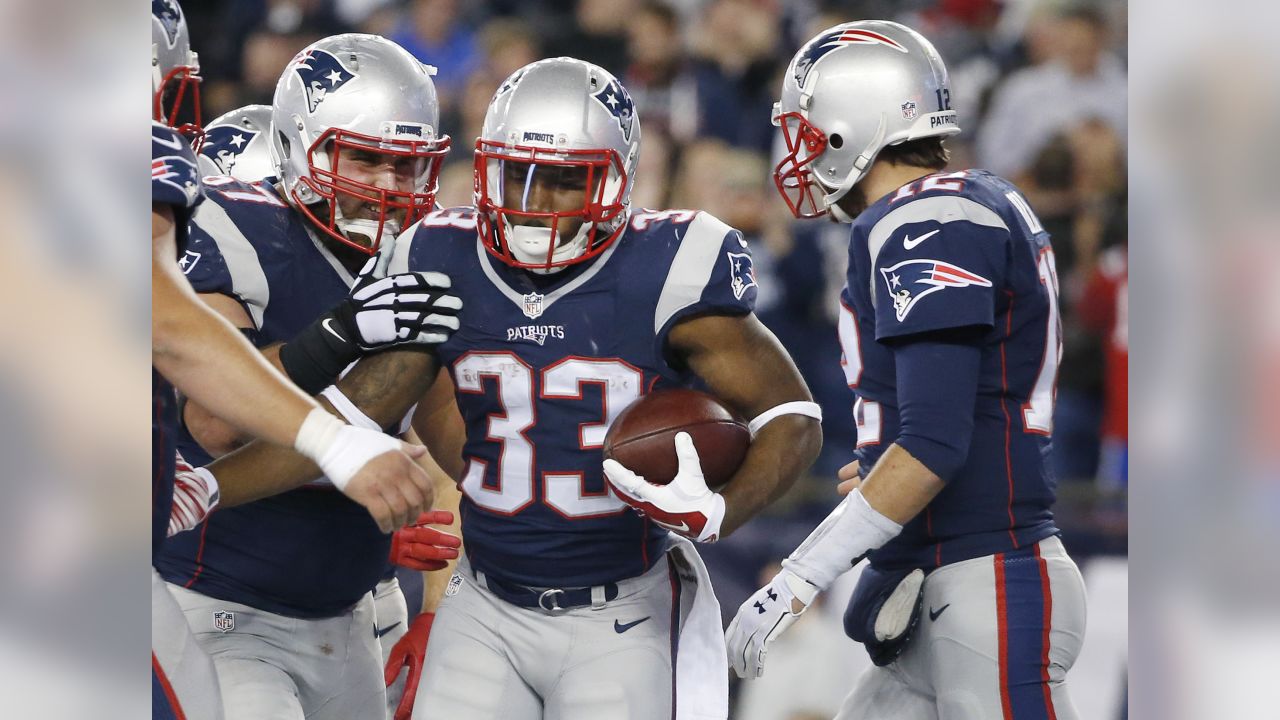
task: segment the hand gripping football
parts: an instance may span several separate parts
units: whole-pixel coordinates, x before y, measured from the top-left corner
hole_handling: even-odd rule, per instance
[[[750,442],[750,435],[746,425],[714,397],[702,392],[683,388],[659,390],[644,396],[624,410],[611,425],[604,442],[604,458],[615,460],[653,484],[667,485],[679,470],[674,441],[676,434],[682,431],[691,434],[708,486],[715,489],[727,482],[741,465]]]

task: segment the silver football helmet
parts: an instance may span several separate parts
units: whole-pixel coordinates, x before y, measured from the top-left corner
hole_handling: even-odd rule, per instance
[[[785,74],[780,101],[774,105],[773,122],[782,128],[787,154],[774,170],[775,183],[795,217],[817,217],[825,214],[863,177],[883,147],[931,136],[945,136],[960,132],[955,111],[951,110],[949,78],[942,60],[928,39],[901,24],[885,21],[861,21],[832,26],[809,41],[795,54]]]
[[[509,265],[546,273],[595,257],[621,235],[629,219],[631,190],[640,152],[640,123],[629,94],[615,77],[597,65],[566,57],[538,61],[516,71],[502,84],[491,101],[475,151],[475,199],[483,242],[489,251]],[[548,212],[529,207],[530,195],[536,179],[554,178],[565,193],[581,193],[581,201],[570,209]],[[561,229],[576,220],[582,223],[571,236],[562,237]]]
[[[254,182],[277,174],[269,149],[272,108],[268,105],[248,105],[228,112],[211,121],[204,129],[205,134],[198,158],[203,175],[227,175],[246,182]]]
[[[176,0],[152,0],[152,69],[153,119],[174,128],[192,139],[193,147],[198,147],[201,131],[199,84],[201,80],[197,54],[190,49],[190,37],[184,14]],[[181,124],[177,124],[185,100],[192,105],[192,121]]]
[[[287,197],[322,231],[340,242],[373,255],[382,242],[433,209],[441,165],[451,140],[440,133],[438,99],[432,78],[435,69],[422,64],[400,46],[380,36],[354,33],[331,36],[308,46],[289,63],[279,81],[274,95],[270,149]],[[353,179],[340,165],[343,150],[394,157],[397,177],[406,176],[410,182],[391,190]],[[365,207],[374,208],[374,218],[343,217],[339,199],[357,199]]]

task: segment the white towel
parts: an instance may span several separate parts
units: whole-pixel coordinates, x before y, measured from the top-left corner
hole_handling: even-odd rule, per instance
[[[676,554],[677,564],[686,576],[691,569],[693,573],[692,583],[685,577],[681,578],[682,592],[693,592],[692,603],[682,599],[682,606],[690,609],[681,627],[676,662],[676,720],[726,720],[728,712],[728,662],[719,604],[714,593],[708,571],[691,541],[672,533],[671,552]]]

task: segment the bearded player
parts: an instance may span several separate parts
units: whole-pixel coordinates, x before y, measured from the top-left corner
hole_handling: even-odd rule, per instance
[[[268,366],[231,327],[199,301],[181,275],[178,262],[187,248],[186,219],[203,197],[195,155],[180,130],[199,140],[198,100],[194,122],[174,129],[184,99],[197,96],[199,62],[190,48],[185,18],[174,0],[154,0],[152,9],[153,103],[152,145],[153,245],[152,270],[153,400],[153,556],[162,551],[173,508],[177,401],[173,385],[207,405],[243,431],[296,449],[323,467],[337,486],[390,528],[402,524],[430,501],[431,490],[425,473],[401,452],[402,443],[373,431],[351,427],[334,418]],[[181,611],[157,574],[152,572],[153,712],[156,717],[221,718],[217,678],[207,656],[196,646]],[[201,487],[203,498],[217,497],[217,487]]]

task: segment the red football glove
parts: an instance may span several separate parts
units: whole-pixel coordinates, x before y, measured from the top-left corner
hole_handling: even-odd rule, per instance
[[[434,618],[434,613],[421,613],[413,621],[406,632],[391,650],[384,673],[385,684],[389,687],[393,684],[404,666],[408,669],[403,695],[394,715],[394,720],[410,720],[414,702],[423,666],[431,628]]]
[[[167,531],[167,536],[195,528],[203,522],[218,504],[220,491],[217,481],[211,473],[203,467],[195,468],[185,461],[181,454],[176,454],[175,475],[170,519]]]
[[[461,541],[460,537],[425,526],[429,524],[449,525],[453,523],[453,513],[446,511],[435,510],[422,513],[413,524],[403,527],[393,533],[389,558],[391,563],[405,568],[422,571],[431,571],[444,569],[447,565],[447,561],[458,558]]]

